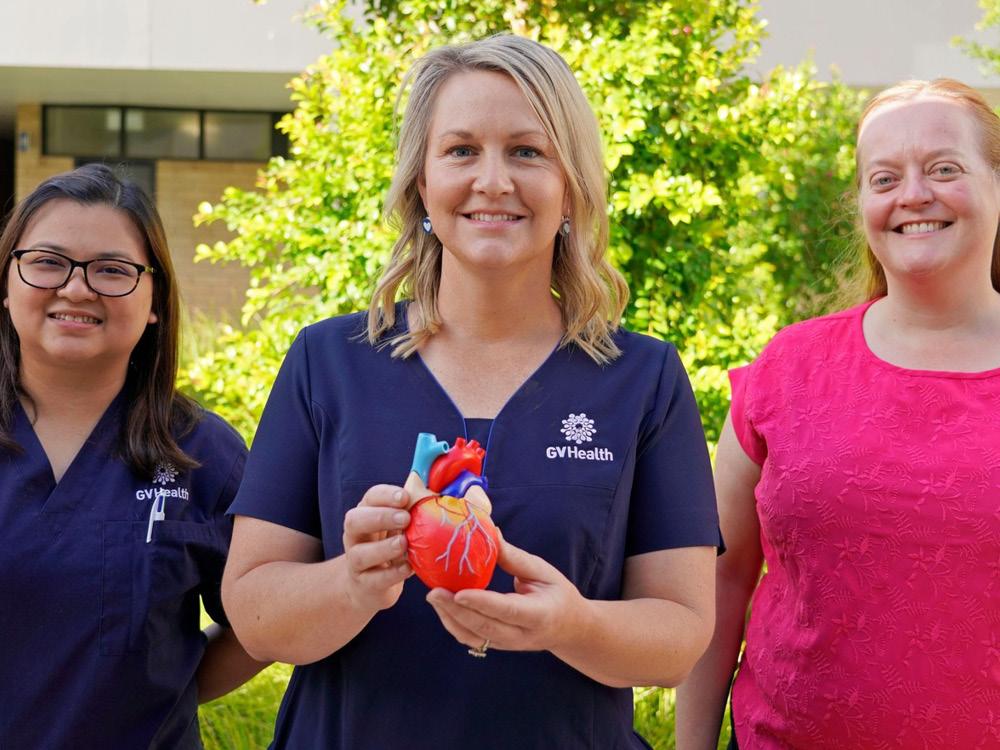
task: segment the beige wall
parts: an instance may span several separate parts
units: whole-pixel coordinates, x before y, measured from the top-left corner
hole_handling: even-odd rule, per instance
[[[201,201],[217,202],[226,186],[252,187],[260,164],[242,162],[182,161],[156,161],[156,204],[165,227],[184,305],[193,316],[203,315],[222,321],[237,322],[248,278],[247,271],[236,264],[222,265],[194,262],[195,246],[200,243],[209,244],[232,237],[223,224],[194,228],[192,217]],[[17,107],[17,133],[28,133],[29,149],[16,153],[15,196],[19,201],[47,177],[73,168],[73,159],[66,157],[47,157],[41,155],[41,105],[28,103]]]

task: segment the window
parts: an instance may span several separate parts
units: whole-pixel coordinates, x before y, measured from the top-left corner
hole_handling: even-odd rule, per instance
[[[43,122],[44,132],[43,140],[45,153],[53,155],[103,157],[115,157],[120,155],[121,110],[115,107],[84,107],[45,107]]]
[[[104,107],[73,105],[45,105],[43,115],[43,150],[46,155],[60,155],[88,159],[128,160],[191,159],[266,161],[271,155],[287,155],[287,138],[274,127],[282,113],[140,107]]]
[[[198,111],[125,108],[125,157],[133,158],[199,159],[200,124]]]

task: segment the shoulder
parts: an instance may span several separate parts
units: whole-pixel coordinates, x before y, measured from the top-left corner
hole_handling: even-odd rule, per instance
[[[238,456],[246,453],[246,445],[242,436],[226,421],[218,415],[200,406],[196,406],[196,420],[191,430],[180,439],[180,448],[204,465],[206,460],[228,462]]]
[[[833,348],[843,349],[853,337],[854,327],[860,325],[860,320],[869,303],[865,303],[848,309],[793,323],[781,329],[764,348],[757,361],[765,361],[777,357],[790,364],[788,357],[806,357],[825,356],[827,352]]]
[[[622,354],[610,364],[631,371],[638,369],[645,371],[666,372],[675,372],[683,369],[676,347],[670,342],[648,335],[637,333],[621,328],[614,334],[614,340]]]

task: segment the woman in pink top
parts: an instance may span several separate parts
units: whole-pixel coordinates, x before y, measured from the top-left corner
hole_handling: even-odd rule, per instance
[[[727,552],[717,562],[717,630],[709,650],[678,693],[677,730],[679,750],[714,748],[742,639],[747,645],[732,687],[732,715],[739,749],[1000,748],[1000,185],[1000,120],[975,91],[953,80],[902,83],[876,96],[860,118],[857,143],[857,183],[868,270],[867,302],[845,311],[790,326],[777,335],[753,364],[731,371],[732,406],[718,445],[716,486]],[[751,613],[744,632],[746,608],[752,594]]]

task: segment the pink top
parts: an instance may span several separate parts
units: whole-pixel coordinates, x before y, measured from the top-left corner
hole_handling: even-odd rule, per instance
[[[861,327],[869,303],[781,330],[753,364],[731,371],[733,425],[744,451],[763,468],[755,492],[766,571],[753,596],[742,663],[733,688],[733,711],[739,748],[934,749],[1000,748],[1000,369],[977,373],[907,370],[878,359],[866,345]]]

